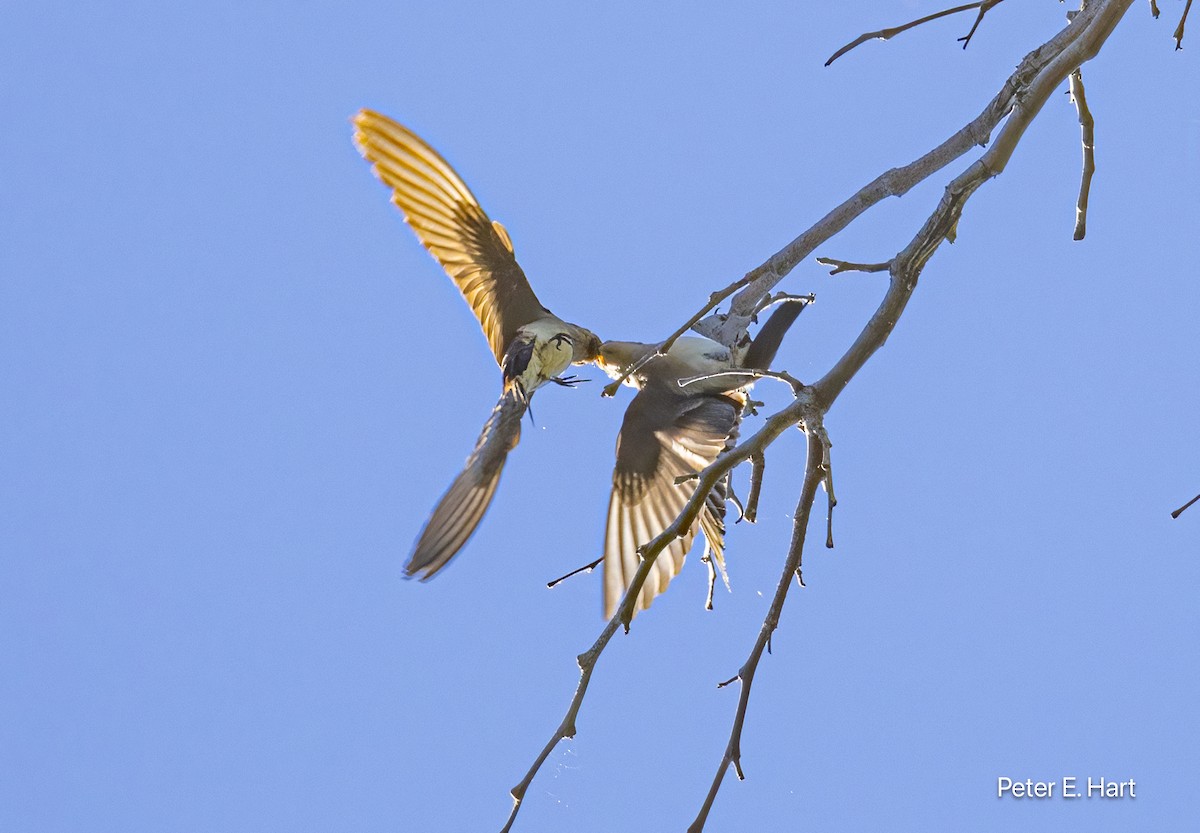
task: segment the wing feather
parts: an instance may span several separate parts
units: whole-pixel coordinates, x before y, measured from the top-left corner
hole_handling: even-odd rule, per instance
[[[682,396],[658,386],[644,388],[628,407],[618,440],[617,457],[607,518],[604,555],[605,617],[610,619],[639,565],[638,547],[649,542],[675,521],[695,491],[695,482],[675,483],[676,477],[697,472],[717,458],[735,433],[742,405],[736,398],[714,394]],[[656,560],[635,607],[635,613],[649,606],[681,569],[699,527],[718,553],[722,547],[724,505],[721,493],[714,489],[697,525],[666,547]]]
[[[509,390],[502,397],[494,409],[463,469],[437,504],[417,541],[412,554],[405,566],[406,576],[418,575],[421,580],[428,580],[450,561],[475,531],[487,510],[494,495],[508,454],[519,442],[521,419],[527,407],[526,399]]]
[[[515,258],[507,233],[489,218],[467,186],[442,157],[414,133],[386,116],[364,109],[355,118],[355,143],[380,180],[392,189],[392,199],[420,240],[449,274],[477,317],[498,364],[519,328],[548,314],[534,293]]]

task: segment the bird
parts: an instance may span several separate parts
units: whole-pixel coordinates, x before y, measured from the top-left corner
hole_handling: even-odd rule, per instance
[[[749,345],[737,351],[706,337],[684,336],[675,341],[665,355],[650,360],[623,381],[639,391],[627,407],[618,436],[603,550],[604,617],[611,618],[641,562],[637,547],[647,544],[675,520],[695,493],[695,481],[676,482],[678,478],[698,473],[735,443],[750,384],[745,374],[729,373],[739,369],[768,370],[785,334],[810,299],[790,297],[775,310]],[[698,529],[704,533],[711,584],[714,561],[724,577],[724,543],[727,484],[723,479],[713,487],[695,524],[659,554],[634,606],[634,613],[647,608],[681,570]],[[657,346],[638,342],[609,341],[602,343],[597,365],[616,380]]]
[[[446,271],[478,319],[502,375],[502,393],[463,468],[432,511],[404,568],[405,576],[429,580],[455,556],[475,531],[493,499],[508,454],[518,444],[523,416],[536,389],[549,382],[570,387],[582,380],[562,374],[569,366],[593,361],[599,354],[600,340],[592,331],[554,316],[538,299],[516,259],[509,234],[503,225],[490,219],[466,184],[434,149],[410,129],[377,112],[363,108],[354,118],[354,142],[376,176],[391,189],[391,198],[421,242]]]

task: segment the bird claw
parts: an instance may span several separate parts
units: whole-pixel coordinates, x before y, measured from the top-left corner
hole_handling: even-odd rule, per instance
[[[549,380],[561,386],[572,388],[579,384],[591,380],[573,375],[571,376],[559,376],[551,377]]]

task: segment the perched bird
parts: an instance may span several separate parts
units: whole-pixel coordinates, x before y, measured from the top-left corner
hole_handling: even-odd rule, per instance
[[[548,381],[571,387],[578,380],[560,375],[571,365],[595,360],[601,342],[592,332],[556,317],[540,303],[516,259],[508,233],[500,223],[490,220],[464,182],[441,156],[409,129],[378,113],[364,109],[354,117],[356,145],[380,180],[392,189],[392,198],[421,242],[447,271],[478,319],[502,373],[503,392],[464,467],[432,512],[405,567],[406,575],[429,579],[457,553],[480,523],[494,495],[507,455],[519,442],[521,421],[533,392]]]
[[[676,484],[676,478],[700,472],[734,443],[752,379],[734,374],[718,375],[681,385],[682,381],[738,369],[768,369],[784,336],[809,299],[791,299],[777,308],[748,347],[738,352],[705,337],[681,337],[664,356],[653,359],[624,381],[639,390],[626,411],[618,438],[603,552],[605,617],[610,619],[641,562],[636,548],[650,542],[677,518],[697,488],[694,480]],[[723,480],[712,489],[695,525],[660,553],[634,607],[634,613],[649,606],[681,569],[699,526],[706,539],[706,556],[724,573],[723,555],[726,484]],[[614,379],[656,347],[646,343],[609,341],[601,345],[598,364]]]

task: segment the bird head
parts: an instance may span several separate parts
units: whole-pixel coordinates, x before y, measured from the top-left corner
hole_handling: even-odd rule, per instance
[[[593,333],[580,327],[572,342],[573,350],[572,364],[580,364],[595,361],[599,358],[602,345],[600,339]]]
[[[607,341],[600,345],[596,362],[599,367],[611,378],[616,379],[630,366],[654,349],[653,345],[637,342]],[[624,382],[635,387],[639,387],[638,381],[631,376]]]

